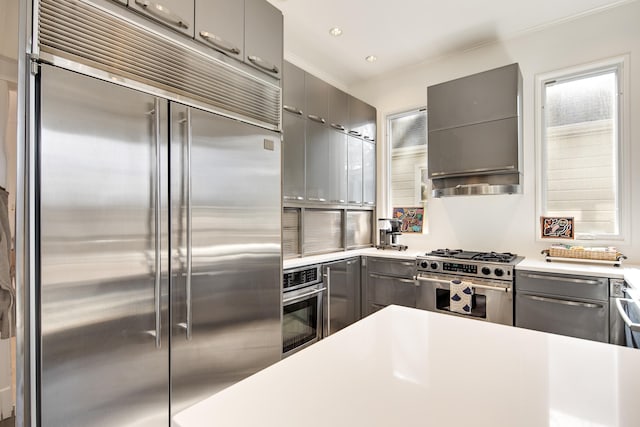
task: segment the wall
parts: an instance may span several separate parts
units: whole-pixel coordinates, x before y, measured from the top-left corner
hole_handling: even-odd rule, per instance
[[[629,167],[640,164],[640,101],[640,67],[636,66],[640,56],[640,1],[635,1],[621,6],[528,32],[499,43],[485,45],[469,51],[404,68],[351,87],[349,92],[378,108],[378,160],[379,182],[385,182],[387,174],[386,159],[386,128],[385,117],[389,114],[427,105],[427,86],[515,62],[519,63],[523,74],[524,180],[523,193],[519,195],[489,196],[467,196],[428,200],[427,211],[429,235],[403,235],[400,239],[412,249],[429,250],[441,247],[483,250],[512,251],[525,256],[538,256],[548,243],[537,239],[535,160],[535,75],[629,53],[630,86],[627,97],[630,101],[630,150],[624,160]],[[632,215],[630,237],[624,244],[615,243],[618,248],[629,257],[628,263],[640,264],[640,215]],[[629,174],[631,185],[624,195],[630,202],[631,212],[640,212],[640,168],[635,167]],[[380,207],[387,206],[386,189],[379,185],[378,199]],[[389,215],[381,207],[378,215]]]

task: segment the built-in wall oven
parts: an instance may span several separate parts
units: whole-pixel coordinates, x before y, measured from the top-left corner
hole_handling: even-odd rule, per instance
[[[296,269],[286,270],[283,275],[283,322],[282,326],[283,338],[283,357],[286,357],[322,339],[324,325],[323,304],[327,289],[324,285],[321,266],[315,265]]]
[[[418,291],[416,301],[416,306],[421,309],[508,325],[513,325],[514,319],[513,285],[514,265],[523,258],[510,253],[481,252],[443,249],[431,252],[417,259],[417,281]],[[451,298],[450,285],[453,280],[459,280],[471,286],[473,294],[471,298],[471,310],[465,314],[460,314],[451,310]]]

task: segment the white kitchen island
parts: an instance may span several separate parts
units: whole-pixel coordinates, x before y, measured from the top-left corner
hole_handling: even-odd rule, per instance
[[[640,351],[616,346],[396,306],[390,306],[176,415],[173,420],[174,427],[239,427],[420,426],[457,427],[468,426],[515,427],[640,426]]]

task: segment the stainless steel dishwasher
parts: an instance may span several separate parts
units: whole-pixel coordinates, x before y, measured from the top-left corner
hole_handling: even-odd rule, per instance
[[[546,332],[603,342],[609,342],[609,278],[573,275],[555,274],[521,270],[517,270],[515,285],[516,290],[515,321],[515,326]]]

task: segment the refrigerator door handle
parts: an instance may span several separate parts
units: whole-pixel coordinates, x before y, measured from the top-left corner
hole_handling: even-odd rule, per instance
[[[186,204],[187,211],[186,220],[186,253],[187,259],[186,266],[187,270],[186,275],[186,340],[192,340],[192,184],[191,171],[192,135],[192,126],[191,109],[188,107],[186,117],[187,139],[186,174],[187,185]]]
[[[161,226],[160,221],[161,199],[161,184],[160,180],[161,164],[160,154],[161,155],[160,141],[161,137],[160,132],[160,98],[155,98],[153,111],[154,119],[155,157],[155,210],[154,214],[155,226],[155,268],[154,291],[155,315],[155,344],[157,349],[161,348]]]

